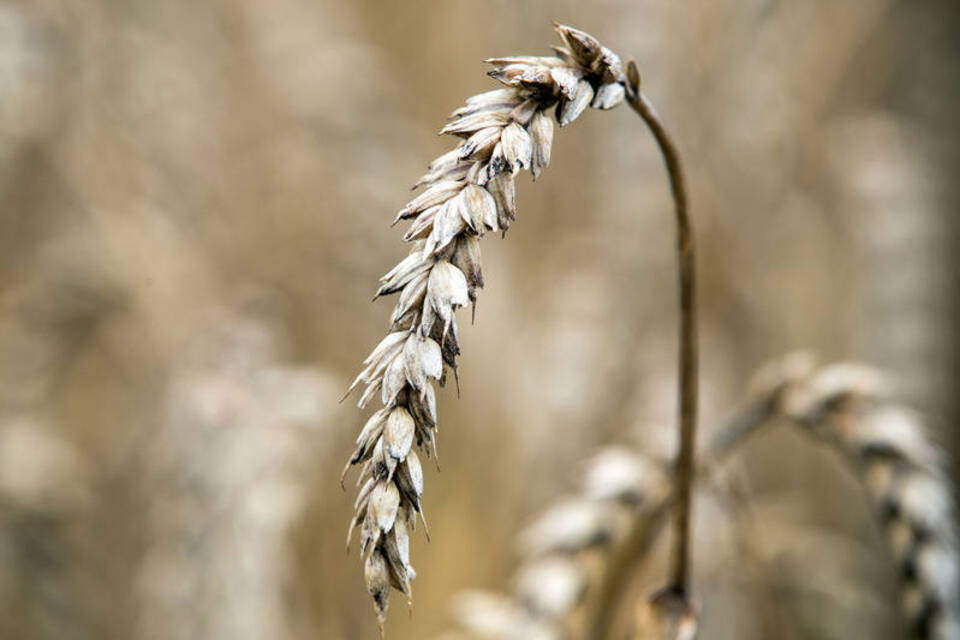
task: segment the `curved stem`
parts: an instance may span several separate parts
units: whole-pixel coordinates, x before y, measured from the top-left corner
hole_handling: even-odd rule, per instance
[[[695,444],[697,413],[698,373],[693,235],[687,211],[688,203],[684,176],[678,151],[652,105],[639,90],[628,90],[627,101],[648,126],[657,141],[667,169],[675,208],[677,228],[677,245],[678,289],[680,333],[679,338],[679,421],[680,443],[675,465],[676,493],[673,522],[674,534],[671,556],[669,588],[684,597],[688,596],[690,575],[691,499],[695,465]]]

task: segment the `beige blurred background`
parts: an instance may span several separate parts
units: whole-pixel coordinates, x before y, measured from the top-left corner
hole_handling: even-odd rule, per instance
[[[368,304],[377,278],[406,253],[390,221],[427,163],[452,143],[434,134],[464,97],[495,87],[481,60],[494,55],[549,52],[552,18],[587,29],[624,56],[638,59],[646,90],[674,132],[686,159],[699,249],[704,430],[737,404],[751,371],[765,360],[802,346],[830,359],[859,359],[891,370],[949,450],[957,451],[959,183],[960,11],[955,2],[733,0],[553,2],[337,2],[333,0],[36,0],[0,3],[0,637],[33,639],[374,638],[377,630],[357,557],[342,550],[354,495],[336,481],[364,415],[339,396],[385,328],[390,303]],[[504,241],[490,236],[483,244],[486,282],[472,327],[462,312],[461,399],[450,387],[440,394],[442,472],[427,468],[425,500],[433,542],[415,538],[416,602],[412,617],[395,596],[389,638],[426,638],[449,627],[449,596],[460,587],[504,587],[514,559],[513,536],[536,509],[573,486],[579,462],[601,445],[620,441],[662,447],[674,415],[675,328],[672,221],[664,173],[652,141],[629,109],[592,113],[557,135],[552,165],[536,185],[521,179],[518,220]],[[862,499],[836,459],[785,433],[754,442],[742,461],[770,540],[785,540],[771,580],[813,585],[786,637],[887,637],[892,584],[879,535],[864,524]],[[723,515],[704,507],[695,561],[708,638],[760,637],[724,533]]]

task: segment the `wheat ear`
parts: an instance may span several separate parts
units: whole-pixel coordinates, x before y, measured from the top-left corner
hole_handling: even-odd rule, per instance
[[[930,442],[914,414],[890,402],[889,391],[876,373],[862,366],[835,365],[814,371],[810,358],[794,355],[766,366],[753,379],[751,396],[741,409],[714,431],[703,454],[700,482],[709,482],[714,472],[752,433],[784,419],[838,448],[856,467],[877,508],[878,522],[888,530],[895,564],[901,568],[905,617],[916,640],[954,640],[958,639],[957,554],[953,508],[939,450]],[[580,492],[550,508],[520,535],[521,564],[513,597],[476,592],[461,595],[456,604],[461,624],[475,636],[505,640],[567,637],[580,611],[581,636],[598,640],[610,637],[612,620],[635,569],[651,547],[677,497],[676,484],[666,460],[622,448],[610,448],[590,460]],[[638,612],[637,638],[691,638],[697,624],[687,601],[664,591],[656,608],[643,603]]]
[[[562,128],[577,119],[588,106],[608,110],[624,100],[626,79],[620,59],[590,35],[568,26],[555,26],[566,47],[556,47],[554,56],[526,56],[489,59],[491,75],[507,87],[474,96],[453,113],[441,133],[460,137],[457,147],[435,160],[414,187],[424,189],[398,212],[394,221],[413,220],[403,238],[413,245],[409,255],[383,277],[375,298],[398,292],[399,299],[391,315],[389,333],[368,357],[348,393],[360,385],[367,385],[358,404],[362,409],[378,394],[383,406],[371,416],[358,437],[356,449],[347,466],[363,464],[350,532],[359,526],[367,589],[373,598],[382,634],[391,585],[411,598],[411,580],[416,576],[410,565],[409,539],[417,514],[423,522],[423,473],[414,444],[428,457],[436,457],[437,410],[433,379],[443,383],[447,366],[456,374],[456,358],[459,354],[456,309],[475,302],[483,283],[478,239],[489,231],[505,233],[516,214],[515,177],[526,168],[536,178],[549,164],[554,130],[549,108]]]
[[[901,587],[901,612],[910,637],[919,640],[960,640],[960,553],[958,549],[955,506],[943,451],[931,441],[918,414],[892,402],[892,385],[876,370],[857,364],[837,364],[803,377],[786,377],[781,403],[782,413],[803,429],[832,446],[851,464],[869,495],[878,523],[885,530]]]

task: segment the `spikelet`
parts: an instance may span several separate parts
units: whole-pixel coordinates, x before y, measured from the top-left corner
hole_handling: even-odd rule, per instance
[[[569,49],[557,49],[556,56],[493,58],[491,75],[507,86],[471,97],[455,111],[440,132],[460,138],[458,146],[433,161],[414,187],[423,190],[397,212],[394,222],[411,220],[403,239],[413,244],[408,256],[382,277],[375,297],[399,294],[390,319],[390,332],[371,353],[348,392],[365,385],[358,404],[362,408],[377,397],[382,405],[363,427],[344,473],[353,465],[362,465],[356,509],[348,531],[348,546],[354,531],[359,528],[366,580],[382,629],[391,585],[412,599],[409,536],[418,518],[426,526],[422,505],[423,482],[420,455],[436,458],[437,409],[434,382],[445,382],[447,368],[456,375],[456,359],[460,352],[456,310],[468,304],[475,305],[483,282],[478,239],[488,232],[505,233],[516,216],[516,175],[528,169],[536,179],[550,163],[553,127],[549,114],[551,110],[562,127],[574,120],[591,104],[598,109],[609,109],[623,101],[625,80],[618,57],[580,30],[558,25],[557,31]]]

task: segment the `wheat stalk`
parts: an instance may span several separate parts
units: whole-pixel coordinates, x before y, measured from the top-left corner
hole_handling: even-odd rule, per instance
[[[363,464],[347,545],[354,529],[360,527],[365,579],[383,632],[391,585],[412,598],[409,538],[418,514],[426,529],[422,502],[423,474],[416,448],[435,460],[437,419],[434,379],[442,384],[448,366],[456,376],[456,358],[459,354],[456,310],[475,301],[483,283],[478,239],[489,231],[505,233],[516,215],[515,177],[526,168],[535,178],[549,165],[554,128],[548,110],[555,107],[554,116],[562,127],[576,120],[588,106],[610,110],[625,99],[628,81],[619,58],[590,35],[568,26],[555,25],[566,47],[554,47],[555,55],[496,58],[487,61],[495,67],[489,74],[507,87],[470,97],[440,132],[461,138],[456,148],[436,159],[414,187],[424,189],[398,212],[394,221],[413,220],[403,238],[413,245],[409,255],[383,277],[375,298],[395,293],[400,295],[391,315],[389,333],[364,362],[365,366],[348,391],[367,385],[358,403],[362,409],[378,394],[383,406],[370,417],[357,439],[357,446],[343,473],[352,465]]]
[[[894,564],[901,569],[904,616],[915,640],[955,640],[960,630],[960,608],[957,603],[957,544],[952,501],[940,451],[932,444],[914,414],[890,401],[890,391],[877,373],[863,366],[833,365],[816,371],[808,357],[791,356],[764,367],[754,378],[750,400],[717,430],[706,446],[699,478],[709,483],[717,468],[752,434],[765,427],[785,420],[837,448],[854,466],[872,498],[879,523],[888,531]],[[622,448],[610,448],[590,460],[580,492],[551,507],[520,535],[521,564],[513,597],[481,593],[467,593],[457,601],[460,622],[473,635],[504,640],[567,637],[580,612],[583,638],[610,638],[612,620],[631,576],[659,533],[677,497],[676,482],[666,459]],[[638,609],[638,638],[691,638],[697,622],[687,600],[666,589]]]

